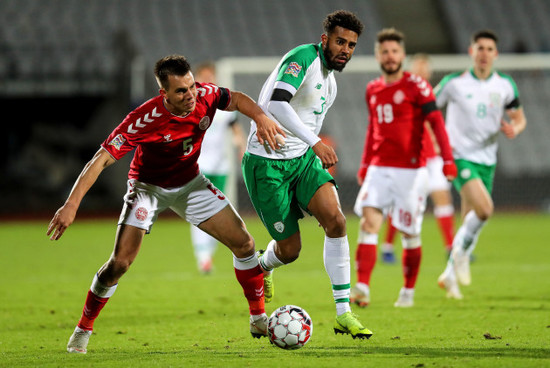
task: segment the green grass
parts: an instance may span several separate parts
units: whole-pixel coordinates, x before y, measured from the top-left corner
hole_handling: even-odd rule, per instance
[[[197,272],[189,239],[189,226],[181,220],[161,218],[147,237],[136,260],[96,322],[86,356],[65,353],[66,343],[81,313],[85,296],[94,274],[112,251],[116,220],[77,220],[60,241],[51,243],[45,235],[47,222],[0,223],[0,367],[26,366],[153,367],[221,367],[447,367],[550,367],[550,216],[538,214],[498,214],[484,228],[472,267],[473,285],[462,289],[465,299],[461,301],[447,300],[435,282],[444,266],[444,252],[436,225],[431,215],[426,218],[423,234],[423,262],[417,286],[414,308],[403,310],[392,307],[402,283],[400,266],[377,263],[372,279],[372,306],[354,311],[374,334],[370,340],[361,341],[332,333],[335,312],[329,282],[322,261],[323,233],[310,218],[301,222],[303,247],[299,260],[275,272],[276,294],[273,302],[267,305],[268,313],[283,304],[296,304],[305,308],[314,321],[313,337],[306,347],[297,351],[286,351],[270,346],[266,339],[252,339],[248,331],[247,303],[235,278],[229,251],[221,246],[216,255],[214,275],[203,277]],[[261,249],[268,241],[267,233],[255,217],[244,219]],[[352,255],[356,247],[357,217],[349,215],[348,222]]]

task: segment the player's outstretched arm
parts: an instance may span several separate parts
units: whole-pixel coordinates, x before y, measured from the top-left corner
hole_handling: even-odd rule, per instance
[[[254,100],[244,93],[237,91],[231,91],[231,103],[225,110],[232,111],[237,110],[255,121],[257,126],[257,130],[256,134],[261,145],[266,141],[273,150],[279,149],[275,135],[280,134],[285,137],[287,136],[279,125],[268,117],[260,107],[256,104]]]
[[[95,182],[104,168],[114,163],[115,159],[104,149],[100,148],[89,162],[85,166],[75,183],[64,205],[57,210],[48,227],[47,234],[51,240],[58,240],[63,234],[67,227],[71,225],[75,218],[79,206],[84,196]]]

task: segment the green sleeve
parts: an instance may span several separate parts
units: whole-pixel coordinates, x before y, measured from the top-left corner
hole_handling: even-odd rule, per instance
[[[276,81],[282,81],[291,85],[297,89],[300,87],[305,76],[306,72],[309,67],[315,60],[318,56],[316,45],[312,44],[305,45],[302,45],[295,48],[286,54],[285,58],[281,64]]]

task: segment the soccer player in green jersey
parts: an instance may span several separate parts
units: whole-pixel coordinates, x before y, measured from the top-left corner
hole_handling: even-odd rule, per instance
[[[494,207],[491,194],[497,158],[497,137],[500,131],[509,139],[513,139],[526,128],[526,119],[519,98],[517,87],[512,78],[493,69],[493,64],[498,55],[497,45],[498,39],[495,33],[489,30],[482,30],[473,34],[469,50],[474,65],[470,70],[445,76],[435,89],[438,107],[447,106],[446,123],[449,137],[458,171],[458,176],[452,183],[461,196],[461,210],[463,221],[454,238],[452,251],[446,268],[438,280],[439,285],[446,290],[449,298],[462,299],[458,284],[467,285],[471,283],[470,266],[470,256],[475,246],[482,228],[492,214]],[[505,111],[508,119],[502,119]]]
[[[345,217],[342,212],[334,180],[327,170],[339,161],[334,149],[324,144],[318,136],[325,116],[336,96],[337,88],[333,71],[342,71],[352,56],[363,27],[362,22],[351,12],[340,10],[327,15],[323,23],[324,31],[319,44],[307,44],[296,47],[285,54],[267,80],[261,90],[258,104],[281,125],[286,135],[278,149],[274,150],[262,144],[254,137],[256,126],[252,121],[247,149],[242,164],[245,183],[255,209],[273,239],[260,256],[260,263],[264,271],[264,290],[267,303],[273,298],[272,270],[297,259],[302,248],[298,220],[304,216],[302,210],[314,215],[325,232],[324,251],[324,263],[331,282],[337,314],[334,329],[335,333],[351,334],[355,338],[369,338],[373,333],[363,326],[351,312],[349,303],[350,283],[350,258]]]

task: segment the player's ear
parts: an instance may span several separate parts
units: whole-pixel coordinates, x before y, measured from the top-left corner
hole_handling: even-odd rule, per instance
[[[328,40],[328,35],[324,33],[321,36],[321,40],[323,48],[325,48],[327,46]]]

